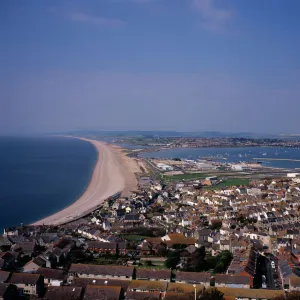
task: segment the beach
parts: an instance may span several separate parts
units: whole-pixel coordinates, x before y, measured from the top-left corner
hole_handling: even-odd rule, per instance
[[[135,189],[137,185],[137,181],[134,173],[138,172],[138,167],[134,159],[127,157],[123,152],[122,148],[110,145],[104,142],[95,140],[77,137],[71,137],[76,138],[92,143],[98,152],[98,157],[89,185],[81,196],[73,203],[67,207],[56,213],[34,223],[33,225],[57,225],[66,223],[85,215],[94,210],[104,202],[107,198],[121,191],[122,196],[129,196],[131,190]]]

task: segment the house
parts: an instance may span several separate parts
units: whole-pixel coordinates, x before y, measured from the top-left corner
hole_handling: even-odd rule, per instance
[[[22,256],[27,256],[32,257],[34,253],[36,246],[36,242],[24,242],[17,245],[19,246],[17,247],[21,248],[21,252]]]
[[[287,259],[280,257],[278,265],[279,269],[279,272],[282,284],[284,288],[285,289],[289,289],[289,285],[291,277],[292,278],[296,278],[298,277],[293,271],[292,267]]]
[[[0,269],[0,283],[4,283],[7,282],[10,275],[10,272],[2,271]]]
[[[132,279],[134,268],[134,267],[119,266],[103,265],[78,264],[72,264],[69,271],[68,278],[68,282],[70,283],[73,281],[74,277],[87,278],[95,278],[116,279],[123,279],[128,280]]]
[[[7,237],[12,236],[18,236],[19,231],[18,230],[17,228],[6,228],[5,227],[3,236]]]
[[[46,260],[42,257],[40,256],[33,259],[26,264],[24,265],[23,270],[24,273],[32,273],[36,272],[39,268],[44,267],[46,267]]]
[[[111,242],[105,243],[107,242],[94,241],[90,241],[86,244],[88,244],[88,250],[92,252],[103,253],[107,253],[116,254],[117,252],[117,243]]]
[[[57,247],[53,248],[55,249],[48,250],[45,254],[45,256],[49,261],[51,265],[51,267],[55,267],[61,265],[63,265],[64,262],[66,257],[66,253],[63,252],[63,250]]]
[[[64,251],[62,252],[68,254],[75,246],[76,243],[69,237],[62,237],[58,242],[54,244],[54,246]]]
[[[0,253],[0,269],[4,270],[8,269],[13,268],[16,262],[16,258],[15,255],[12,254],[17,252],[13,252],[7,251],[8,252]]]
[[[227,270],[227,274],[236,275],[242,275],[247,276],[251,279],[251,283],[250,287],[254,286],[253,285],[253,279],[256,273],[257,253],[253,248],[254,247],[249,247],[246,249],[238,250],[234,251],[233,255],[233,259],[230,264]]]
[[[46,268],[39,268],[36,272],[36,274],[39,274],[43,276],[44,278],[44,284],[50,286],[61,286],[65,279],[65,274],[63,270]]]
[[[139,268],[136,272],[136,279],[139,280],[159,281],[165,281],[170,282],[171,278],[171,270],[156,270]]]
[[[175,283],[169,283],[168,286],[166,294],[166,299],[185,299],[185,296],[187,296],[187,298],[194,297],[195,292],[195,288],[197,293],[201,291],[202,290],[204,286],[199,284],[195,284]]]
[[[251,196],[258,196],[262,194],[262,192],[260,188],[251,188],[247,189],[247,194]]]
[[[17,286],[19,291],[21,294],[34,295],[40,295],[44,288],[44,277],[38,274],[18,273],[13,273],[11,277],[8,282]]]
[[[9,247],[13,245],[13,244],[9,239],[8,237],[1,235],[0,236],[0,247],[5,247],[3,246]]]
[[[213,238],[211,237],[212,231],[211,229],[201,229],[203,230],[199,230],[195,232],[194,237],[197,239],[202,241],[213,242]]]
[[[195,238],[189,238],[185,237],[185,235],[181,233],[168,233],[168,234],[162,237],[161,240],[166,242],[166,244],[170,247],[171,247],[176,244],[194,245],[195,245]]]
[[[176,272],[176,282],[180,283],[197,284],[201,284],[208,287],[209,285],[210,287],[211,274],[207,272],[183,272],[180,271]]]
[[[16,286],[11,284],[4,283],[0,283],[0,300],[8,300],[17,299],[18,295],[18,291]]]
[[[71,286],[77,286],[85,288],[89,285],[102,286],[118,286],[122,288],[125,292],[127,290],[130,282],[130,280],[125,280],[111,279],[107,279],[87,278],[74,278],[74,279],[72,282]]]
[[[167,292],[166,295],[165,300],[192,300],[196,299],[194,298],[194,294],[192,293],[185,294],[176,292]],[[224,299],[227,300],[232,300],[230,299]]]
[[[292,291],[300,291],[300,277],[291,277],[289,280],[289,290]]]
[[[128,291],[126,294],[125,300],[146,300],[144,299],[151,300],[157,300],[161,299],[160,294],[160,292],[138,292]]]
[[[218,287],[240,288],[250,288],[251,284],[251,279],[249,276],[237,275],[220,274],[216,274],[215,277],[215,286]]]
[[[129,226],[135,226],[141,223],[141,221],[145,219],[146,218],[142,215],[134,214],[127,214],[126,216],[125,214],[124,221],[124,226],[128,227]]]
[[[79,287],[61,286],[51,286],[47,288],[47,291],[43,299],[46,300],[53,300],[66,299],[77,300],[81,300],[83,296],[83,288]]]
[[[50,247],[52,244],[56,243],[59,239],[57,233],[44,233],[36,237],[38,245],[46,247]]]
[[[265,300],[272,299],[279,296],[284,296],[285,294],[283,290],[273,290],[255,289],[239,288],[235,288],[219,287],[218,290],[224,294],[225,299],[228,297],[233,297],[229,299],[234,299],[238,300],[242,299],[257,300]]]
[[[118,242],[117,245],[117,253],[120,255],[126,255],[127,253],[127,242],[125,241],[123,242]]]
[[[124,292],[121,287],[115,286],[108,286],[104,285],[102,286],[88,285],[85,290],[83,300],[87,300],[104,299],[112,299],[116,300],[123,299],[124,293]]]
[[[78,233],[85,237],[86,237],[90,239],[103,241],[105,241],[101,239],[101,231],[97,229],[91,229],[88,227],[81,227],[83,228],[78,228]]]
[[[151,293],[153,292],[160,293],[161,297],[164,298],[167,288],[168,282],[164,281],[158,281],[138,280],[132,280],[129,285],[128,287],[128,291],[135,292],[144,292]]]
[[[127,252],[127,242],[117,242],[119,243],[113,242],[106,242],[94,241],[90,241],[86,244],[88,244],[88,250],[92,252],[103,253],[118,254],[125,255]]]

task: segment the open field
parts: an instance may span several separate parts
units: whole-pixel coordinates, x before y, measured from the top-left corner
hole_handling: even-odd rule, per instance
[[[250,181],[250,179],[242,178],[232,178],[230,179],[224,180],[224,181],[217,185],[211,186],[207,186],[203,188],[207,189],[219,189],[227,187],[235,186],[248,185]]]
[[[128,241],[139,241],[149,238],[148,236],[139,235],[131,234],[133,235],[128,234],[130,235],[122,235],[122,238],[127,240]]]
[[[163,265],[153,265],[149,266],[143,265],[138,265],[134,267],[137,267],[135,268],[142,269],[153,269],[158,270],[169,269],[167,268]]]
[[[174,181],[187,180],[191,180],[204,179],[209,176],[208,175],[203,173],[188,173],[184,174],[180,174],[169,176],[161,175],[162,179],[166,181]]]

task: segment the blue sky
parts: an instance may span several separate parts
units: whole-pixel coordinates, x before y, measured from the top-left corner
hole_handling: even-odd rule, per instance
[[[0,1],[0,133],[47,132],[83,129],[126,130],[130,129],[200,131],[210,130],[291,133],[300,133],[300,34],[300,2],[296,0],[127,0],[46,1],[33,0],[29,1]]]

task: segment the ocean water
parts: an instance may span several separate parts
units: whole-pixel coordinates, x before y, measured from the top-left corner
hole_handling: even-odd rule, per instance
[[[254,158],[259,158],[263,166],[270,167],[292,169],[300,168],[300,150],[299,148],[258,147],[241,147],[239,148],[178,148],[162,150],[157,152],[148,152],[139,154],[141,157],[154,158],[173,158],[196,159],[200,159],[204,157],[212,157],[212,160],[216,161],[232,163],[237,163],[241,161],[253,162],[258,161]],[[288,159],[299,160],[299,161],[292,161],[280,160],[281,159]],[[268,160],[269,158],[278,159],[278,160]],[[227,158],[225,160],[221,158]]]
[[[29,224],[58,211],[75,201],[84,191],[88,185],[97,159],[97,152],[93,145],[85,141],[69,138],[48,137],[44,138],[14,138],[0,137],[0,230],[6,227],[20,225],[20,223]]]

